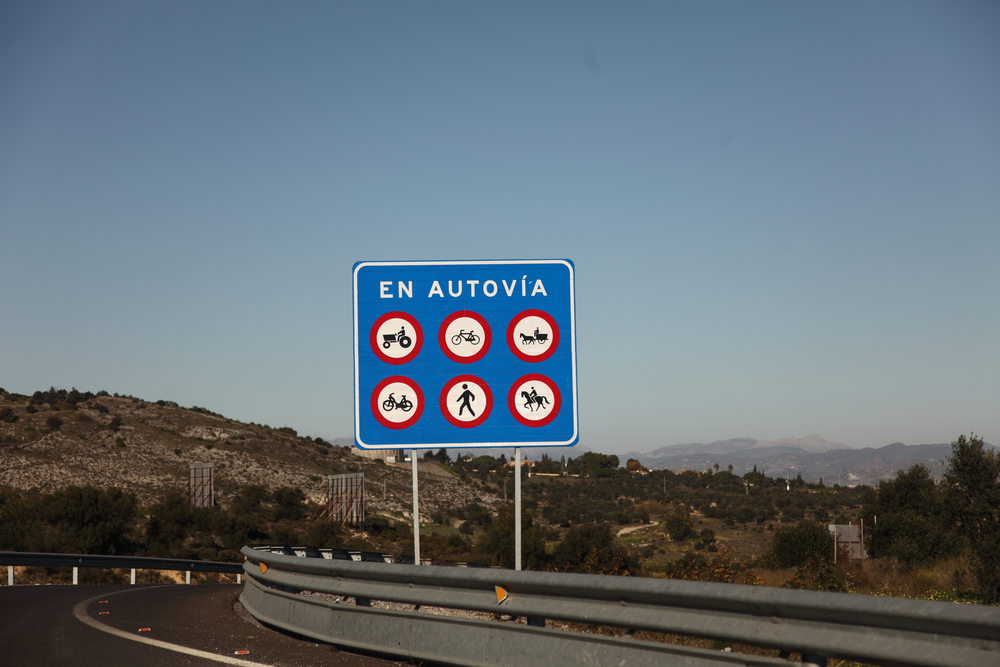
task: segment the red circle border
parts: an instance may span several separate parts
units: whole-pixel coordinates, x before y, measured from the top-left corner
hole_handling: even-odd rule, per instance
[[[417,422],[421,416],[424,409],[424,396],[423,392],[418,384],[410,378],[399,375],[387,377],[377,384],[372,393],[370,403],[372,412],[378,422],[388,428],[398,430],[408,428]],[[412,417],[404,422],[391,422],[383,417],[379,408],[378,396],[385,387],[394,382],[402,382],[411,386],[414,390],[417,400],[417,407]]]
[[[472,428],[480,425],[488,418],[492,411],[494,401],[492,391],[487,383],[477,376],[469,375],[459,375],[446,382],[439,397],[440,406],[443,416],[453,425],[464,428]],[[482,387],[485,393],[486,402],[486,406],[475,419],[467,422],[459,420],[451,415],[447,408],[447,396],[449,389],[459,382],[469,382],[473,382]]]
[[[555,320],[549,313],[536,309],[529,309],[523,311],[512,318],[507,328],[506,337],[508,346],[514,355],[523,361],[531,363],[537,363],[545,360],[552,356],[557,348],[560,338],[559,328]],[[537,316],[546,321],[552,329],[552,338],[549,348],[542,354],[533,356],[525,354],[517,348],[517,344],[513,339],[516,323],[528,316]]]
[[[419,353],[422,347],[424,339],[422,327],[413,315],[400,311],[391,311],[380,316],[371,327],[369,337],[371,347],[378,358],[387,363],[395,365],[405,364],[415,358]],[[377,331],[382,324],[392,318],[398,318],[406,320],[414,329],[415,333],[414,350],[405,357],[395,358],[385,355],[380,348],[380,343],[377,339]]]
[[[523,376],[513,382],[508,392],[508,407],[513,417],[522,424],[531,427],[540,427],[551,423],[559,413],[562,401],[558,385],[549,377],[536,373],[532,373]],[[531,381],[538,381],[543,382],[553,390],[553,403],[550,414],[540,420],[530,420],[525,418],[518,412],[515,402],[517,398],[516,391],[521,384]]]
[[[444,319],[439,329],[438,336],[439,344],[444,354],[450,359],[458,363],[473,363],[480,360],[488,351],[492,343],[492,331],[486,319],[478,313],[468,310],[461,310],[453,313]],[[452,352],[447,343],[446,334],[448,326],[459,317],[469,317],[479,323],[484,329],[482,344],[482,348],[475,354],[467,357],[463,357]]]

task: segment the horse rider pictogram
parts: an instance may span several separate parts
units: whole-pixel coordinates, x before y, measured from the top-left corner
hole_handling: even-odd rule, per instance
[[[535,411],[536,407],[540,409],[547,409],[545,404],[549,403],[549,399],[546,396],[538,394],[534,386],[532,386],[530,392],[526,391],[521,391],[521,395],[525,400],[524,407],[529,409],[533,412]]]

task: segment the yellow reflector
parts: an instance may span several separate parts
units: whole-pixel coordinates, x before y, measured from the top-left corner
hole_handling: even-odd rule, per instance
[[[500,604],[504,602],[508,597],[508,591],[500,586],[495,586],[495,591],[497,599],[497,603]]]

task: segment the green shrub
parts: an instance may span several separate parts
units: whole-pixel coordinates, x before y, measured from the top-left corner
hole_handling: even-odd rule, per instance
[[[782,568],[795,567],[801,565],[810,559],[824,560],[832,556],[833,538],[826,526],[813,521],[802,521],[794,526],[781,526],[775,531],[768,557],[772,564]]]

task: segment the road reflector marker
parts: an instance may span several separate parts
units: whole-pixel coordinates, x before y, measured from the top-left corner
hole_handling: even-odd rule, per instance
[[[247,655],[251,652],[248,650],[236,650],[235,652],[234,650],[234,655]]]
[[[498,605],[504,602],[510,596],[507,590],[499,586],[495,586],[495,591]]]
[[[262,562],[261,564],[260,562],[260,570],[262,574],[267,572],[267,568],[268,569],[266,564]]]
[[[147,632],[151,631],[151,628],[147,627],[145,628],[140,628],[139,627],[138,632]]]
[[[106,604],[110,602],[107,600],[102,600],[97,603],[99,604]]]
[[[111,612],[106,611],[103,611],[99,612],[99,615],[107,615]]]

